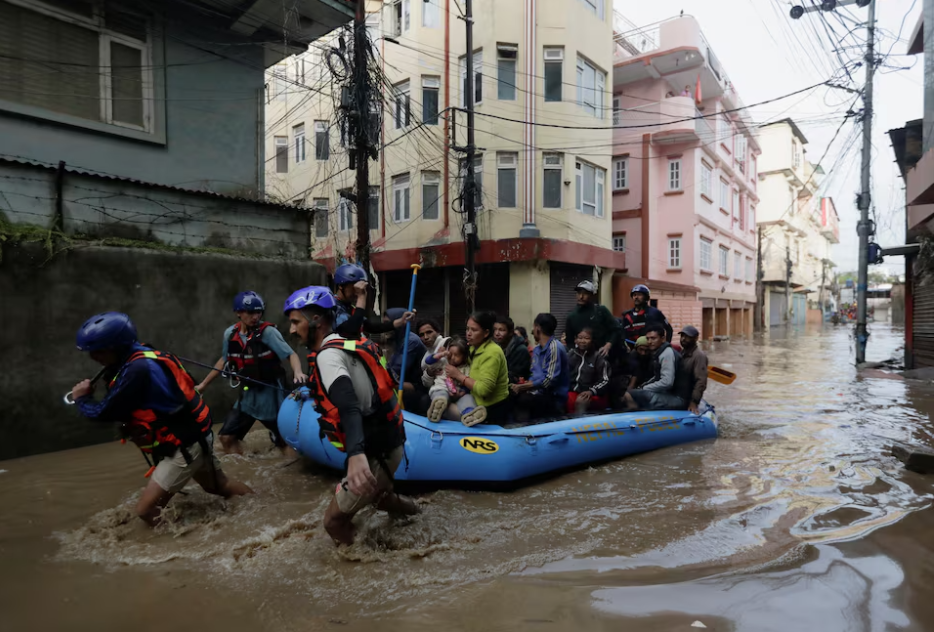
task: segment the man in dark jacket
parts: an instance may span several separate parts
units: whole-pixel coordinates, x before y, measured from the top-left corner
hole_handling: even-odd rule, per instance
[[[624,313],[622,317],[622,325],[626,340],[631,345],[640,337],[645,335],[651,325],[660,325],[664,328],[666,342],[671,342],[673,335],[673,329],[662,312],[649,304],[650,292],[647,286],[640,284],[634,287],[631,293],[634,305],[633,309]]]
[[[619,322],[605,306],[599,305],[596,301],[596,287],[592,281],[586,280],[577,284],[577,307],[567,317],[565,331],[565,339],[569,348],[573,348],[576,342],[577,336],[584,328],[590,329],[593,336],[593,347],[601,357],[605,357],[615,345],[619,345],[621,332]]]
[[[507,316],[498,316],[494,326],[494,340],[503,350],[506,357],[509,381],[510,384],[516,384],[522,379],[528,379],[531,371],[531,356],[528,350],[527,341],[516,332],[513,320]]]
[[[660,325],[654,324],[648,328],[646,335],[650,349],[654,352],[653,362],[654,376],[640,388],[627,392],[623,400],[627,410],[686,410],[692,386],[682,368],[681,355],[664,339],[665,329]]]
[[[682,369],[692,387],[691,396],[688,405],[688,410],[695,414],[699,414],[699,406],[707,386],[708,359],[706,355],[698,346],[699,331],[693,326],[687,325],[679,332],[681,345]]]

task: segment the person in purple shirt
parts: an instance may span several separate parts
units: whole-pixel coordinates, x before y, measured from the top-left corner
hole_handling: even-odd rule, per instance
[[[542,313],[535,318],[532,333],[537,345],[533,350],[531,379],[523,383],[509,385],[515,397],[514,409],[517,421],[524,423],[534,418],[546,418],[564,414],[569,388],[569,377],[568,358],[566,348],[554,335],[557,327],[557,320],[552,314]]]

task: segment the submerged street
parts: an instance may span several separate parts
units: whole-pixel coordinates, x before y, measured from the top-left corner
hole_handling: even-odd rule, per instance
[[[175,522],[151,532],[131,513],[146,468],[135,449],[113,443],[0,463],[0,606],[4,630],[51,629],[158,630],[167,625],[159,604],[173,603],[172,626],[178,629],[249,630],[453,630],[687,630],[697,620],[712,630],[930,630],[934,625],[929,568],[934,561],[932,480],[906,471],[886,450],[889,438],[933,445],[934,386],[877,371],[856,374],[851,329],[827,325],[823,330],[773,331],[751,342],[718,342],[707,349],[712,363],[739,374],[733,386],[712,383],[706,397],[716,406],[721,425],[719,439],[666,449],[564,475],[509,494],[439,491],[419,498],[424,512],[411,520],[394,521],[369,509],[359,515],[360,537],[353,547],[336,549],[318,523],[337,478],[279,455],[259,430],[248,436],[246,456],[221,456],[225,469],[257,490],[255,495],[223,502],[190,485],[168,508],[179,510]],[[880,324],[873,326],[870,361],[896,356],[902,331]]]

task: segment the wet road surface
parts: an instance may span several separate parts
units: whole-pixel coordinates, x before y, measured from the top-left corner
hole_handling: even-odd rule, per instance
[[[166,625],[182,630],[427,630],[690,630],[696,620],[713,630],[934,630],[934,513],[930,509],[934,481],[906,471],[886,451],[887,439],[933,444],[929,411],[934,411],[934,384],[894,379],[879,371],[856,374],[849,330],[827,326],[822,330],[775,332],[751,342],[717,343],[708,350],[712,362],[740,375],[731,387],[711,383],[707,398],[716,405],[721,423],[720,439],[658,451],[575,472],[508,494],[442,491],[420,497],[424,514],[401,522],[367,510],[359,516],[359,542],[349,549],[335,549],[319,523],[337,479],[270,450],[264,432],[250,434],[248,455],[221,457],[226,471],[254,487],[256,495],[222,502],[191,486],[172,502],[172,523],[151,533],[131,513],[147,468],[135,448],[110,444],[0,463],[0,629],[163,630]],[[876,324],[869,350],[871,361],[895,356],[902,332]]]

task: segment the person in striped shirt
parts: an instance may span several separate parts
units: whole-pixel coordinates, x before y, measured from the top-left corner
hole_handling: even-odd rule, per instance
[[[532,419],[553,417],[563,414],[567,403],[569,388],[569,368],[566,347],[554,336],[557,326],[557,320],[552,314],[542,313],[535,318],[532,334],[537,343],[533,352],[531,380],[509,386],[515,397],[514,410],[517,421],[524,423]]]

